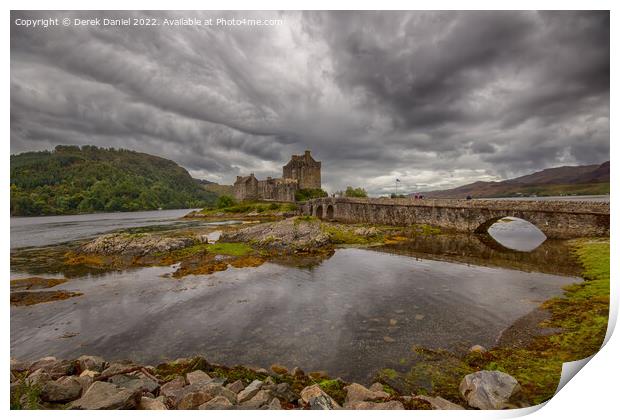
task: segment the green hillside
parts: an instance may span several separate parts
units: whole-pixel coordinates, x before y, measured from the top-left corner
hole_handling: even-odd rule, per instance
[[[203,207],[215,202],[217,194],[203,189],[186,170],[172,161],[148,154],[120,149],[108,149],[91,146],[57,146],[54,151],[28,152],[11,156],[11,216],[51,215],[104,212]]]

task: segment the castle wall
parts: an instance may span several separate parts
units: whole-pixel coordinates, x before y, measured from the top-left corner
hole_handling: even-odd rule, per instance
[[[290,161],[283,168],[283,178],[269,178],[265,180],[258,180],[252,175],[245,177],[238,177],[233,187],[234,196],[236,200],[240,201],[249,200],[268,200],[294,202],[296,192],[300,189],[321,189],[321,163],[314,160],[311,156],[310,151],[306,151],[303,155],[293,155]]]

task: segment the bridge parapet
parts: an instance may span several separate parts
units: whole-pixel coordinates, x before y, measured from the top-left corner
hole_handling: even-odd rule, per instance
[[[589,236],[609,236],[609,203],[601,202],[573,201],[475,200],[421,199],[342,198],[328,197],[311,200],[301,206],[303,214],[352,223],[369,223],[395,225],[427,224],[458,231],[471,232],[485,231],[495,221],[504,217],[517,217],[528,221],[536,226],[550,238],[567,238]]]

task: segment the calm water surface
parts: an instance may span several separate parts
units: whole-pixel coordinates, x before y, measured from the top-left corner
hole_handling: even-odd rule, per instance
[[[65,242],[73,241],[116,230],[135,227],[164,225],[184,223],[190,225],[192,221],[182,221],[178,219],[189,213],[193,209],[178,209],[173,210],[130,212],[106,213],[60,216],[28,217],[11,217],[11,249],[25,247],[42,246]]]
[[[268,367],[273,363],[310,370],[327,370],[330,375],[368,383],[377,369],[389,367],[398,369],[400,363],[412,356],[412,345],[460,351],[474,344],[492,346],[505,329],[549,298],[561,294],[563,286],[581,280],[573,275],[578,272],[564,245],[547,240],[532,252],[517,252],[498,247],[476,235],[440,235],[436,237],[421,237],[410,243],[374,249],[340,249],[330,258],[310,267],[299,267],[292,263],[268,263],[256,268],[233,268],[210,275],[189,276],[179,280],[166,277],[174,267],[143,268],[120,272],[78,276],[53,288],[80,291],[84,296],[26,307],[11,307],[11,356],[29,360],[46,355],[74,357],[84,354],[95,354],[111,359],[131,359],[146,363],[199,354],[214,362]],[[90,219],[70,222],[71,238],[93,235],[95,230],[119,228],[114,222]],[[31,230],[47,238],[60,238],[58,222],[46,222]],[[11,273],[12,279],[30,275],[22,266]],[[124,225],[147,222],[148,216],[132,220],[122,219]],[[18,237],[27,231],[23,223],[17,227]],[[175,223],[170,219],[161,218],[155,223]]]

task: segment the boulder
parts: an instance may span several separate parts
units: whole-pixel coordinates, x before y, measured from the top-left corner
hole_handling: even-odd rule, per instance
[[[345,409],[360,410],[404,410],[404,405],[399,401],[393,400],[386,402],[381,402],[357,401],[345,404]]]
[[[461,406],[453,403],[441,397],[433,397],[422,395],[418,395],[413,398],[420,400],[428,402],[431,406],[433,410],[463,410],[465,409]]]
[[[372,384],[368,389],[373,392],[383,392],[384,390],[384,385],[378,382],[376,382]]]
[[[227,385],[226,387],[230,390],[235,393],[238,393],[244,389],[244,386],[242,381],[240,380],[238,380],[234,382]]]
[[[177,409],[194,409],[218,396],[228,399],[231,404],[235,404],[237,401],[237,395],[223,386],[216,383],[207,383],[201,382],[183,388],[175,393],[172,400],[175,400]]]
[[[498,371],[491,371],[483,370],[465,376],[460,384],[459,389],[460,393],[470,406],[481,409],[496,409],[513,408],[517,407],[520,402],[521,394],[521,388],[517,380],[508,374]]]
[[[116,375],[108,378],[108,382],[112,383],[121,387],[129,389],[136,389],[141,391],[142,393],[147,392],[155,394],[160,387],[158,383],[149,378],[145,377],[140,377],[136,375],[120,374],[122,375]]]
[[[242,403],[249,400],[256,395],[261,388],[263,384],[263,382],[259,380],[255,380],[251,383],[237,395],[238,403]]]
[[[66,403],[78,399],[82,392],[82,385],[78,378],[73,376],[67,376],[54,381],[46,382],[41,388],[40,397],[42,401],[57,403]]]
[[[76,368],[76,363],[72,361],[64,360],[59,361],[54,357],[45,357],[38,360],[31,364],[28,369],[30,372],[34,372],[38,370],[42,370],[49,374],[51,378],[55,380],[65,376],[71,375],[75,372]]]
[[[269,404],[262,408],[265,408],[269,410],[281,410],[282,408],[282,406],[280,400],[277,398],[273,398]]]
[[[197,409],[204,410],[216,410],[229,409],[233,407],[233,404],[226,398],[222,396],[218,396],[213,398],[205,403],[200,405]]]
[[[322,390],[316,383],[315,385],[308,386],[303,389],[300,394],[302,403],[309,404],[314,409],[336,409],[340,408],[337,402]]]
[[[40,369],[43,369],[47,371],[46,368],[48,368],[55,364],[58,360],[54,357],[49,356],[51,357],[44,357],[32,363],[28,368],[29,372],[33,372]]]
[[[270,390],[273,396],[284,401],[293,402],[298,399],[299,396],[293,391],[290,384],[285,382],[284,382],[273,385],[263,386],[263,389],[267,389]]]
[[[353,383],[343,388],[347,393],[345,401],[345,407],[346,403],[360,401],[365,401],[381,399],[385,399],[389,397],[389,394],[388,394],[382,390],[380,391],[372,391],[357,383]]]
[[[259,390],[253,397],[246,401],[240,403],[241,408],[248,409],[258,409],[263,406],[268,404],[273,398],[272,393],[268,390]]]
[[[111,363],[108,367],[101,372],[102,375],[108,376],[112,376],[120,374],[134,368],[138,368],[140,366],[130,361],[116,361]]]
[[[187,381],[190,385],[193,384],[201,382],[206,382],[211,380],[212,379],[208,374],[201,370],[198,370],[187,373],[186,377]]]
[[[327,395],[319,395],[310,398],[308,403],[311,410],[334,410],[340,408],[338,404],[330,397]]]
[[[140,410],[167,410],[167,407],[163,401],[159,399],[155,399],[143,396],[141,399],[137,408]]]
[[[167,397],[173,396],[178,391],[183,388],[186,384],[185,378],[178,376],[170,381],[162,385],[160,389],[160,395]]]
[[[469,352],[471,353],[475,352],[482,353],[486,353],[487,351],[488,350],[484,347],[480,345],[475,345],[471,347],[470,346]]]
[[[134,409],[139,406],[141,398],[141,392],[138,390],[129,390],[107,382],[98,381],[93,383],[80,399],[73,401],[70,405],[70,409],[84,409],[88,410],[107,409]]]
[[[103,358],[96,356],[82,355],[77,360],[81,372],[88,370],[98,372],[102,372],[106,366],[106,362]]]
[[[51,376],[45,371],[41,368],[34,371],[28,375],[25,382],[29,385],[33,386],[34,385],[42,386],[43,384],[52,380]]]

